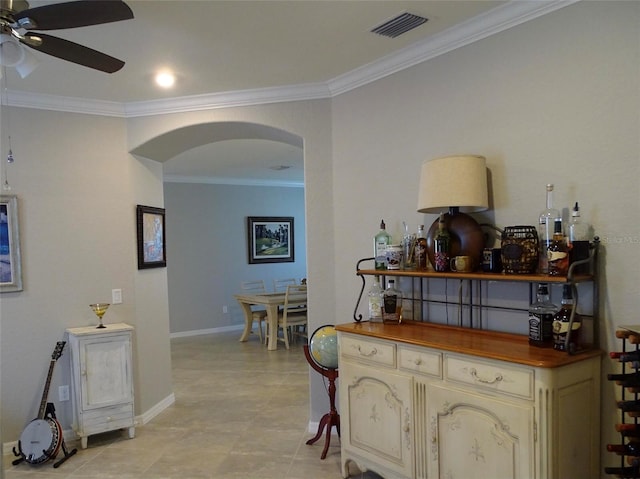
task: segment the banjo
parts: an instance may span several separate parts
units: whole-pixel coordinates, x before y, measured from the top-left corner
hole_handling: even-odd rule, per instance
[[[64,341],[58,341],[52,355],[45,386],[39,408],[38,417],[30,422],[25,428],[22,433],[18,445],[19,453],[25,461],[31,464],[40,464],[56,457],[62,444],[63,439],[61,424],[54,418],[46,415],[48,394],[55,362],[60,358],[66,342]]]

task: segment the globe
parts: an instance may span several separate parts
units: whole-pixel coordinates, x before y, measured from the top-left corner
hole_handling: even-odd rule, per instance
[[[338,369],[338,363],[337,338],[337,333],[334,326],[330,325],[325,325],[317,329],[312,335],[309,341],[309,350],[314,361],[319,365],[328,369]]]

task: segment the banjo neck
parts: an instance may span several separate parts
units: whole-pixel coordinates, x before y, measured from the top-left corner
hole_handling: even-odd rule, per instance
[[[52,354],[47,377],[39,409],[37,419],[45,419],[47,401],[48,399],[49,390],[54,368],[56,362],[60,357],[66,343],[65,341],[60,341],[56,343],[56,346]]]

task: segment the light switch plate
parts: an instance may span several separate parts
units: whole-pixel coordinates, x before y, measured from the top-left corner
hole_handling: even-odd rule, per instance
[[[120,304],[123,302],[122,295],[122,289],[113,289],[112,292],[112,304]]]

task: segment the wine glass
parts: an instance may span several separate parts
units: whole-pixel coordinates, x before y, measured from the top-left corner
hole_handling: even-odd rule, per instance
[[[90,306],[95,314],[98,316],[100,322],[96,329],[106,328],[107,327],[103,325],[102,319],[103,317],[110,305],[109,303],[96,303],[94,304],[90,304]]]

